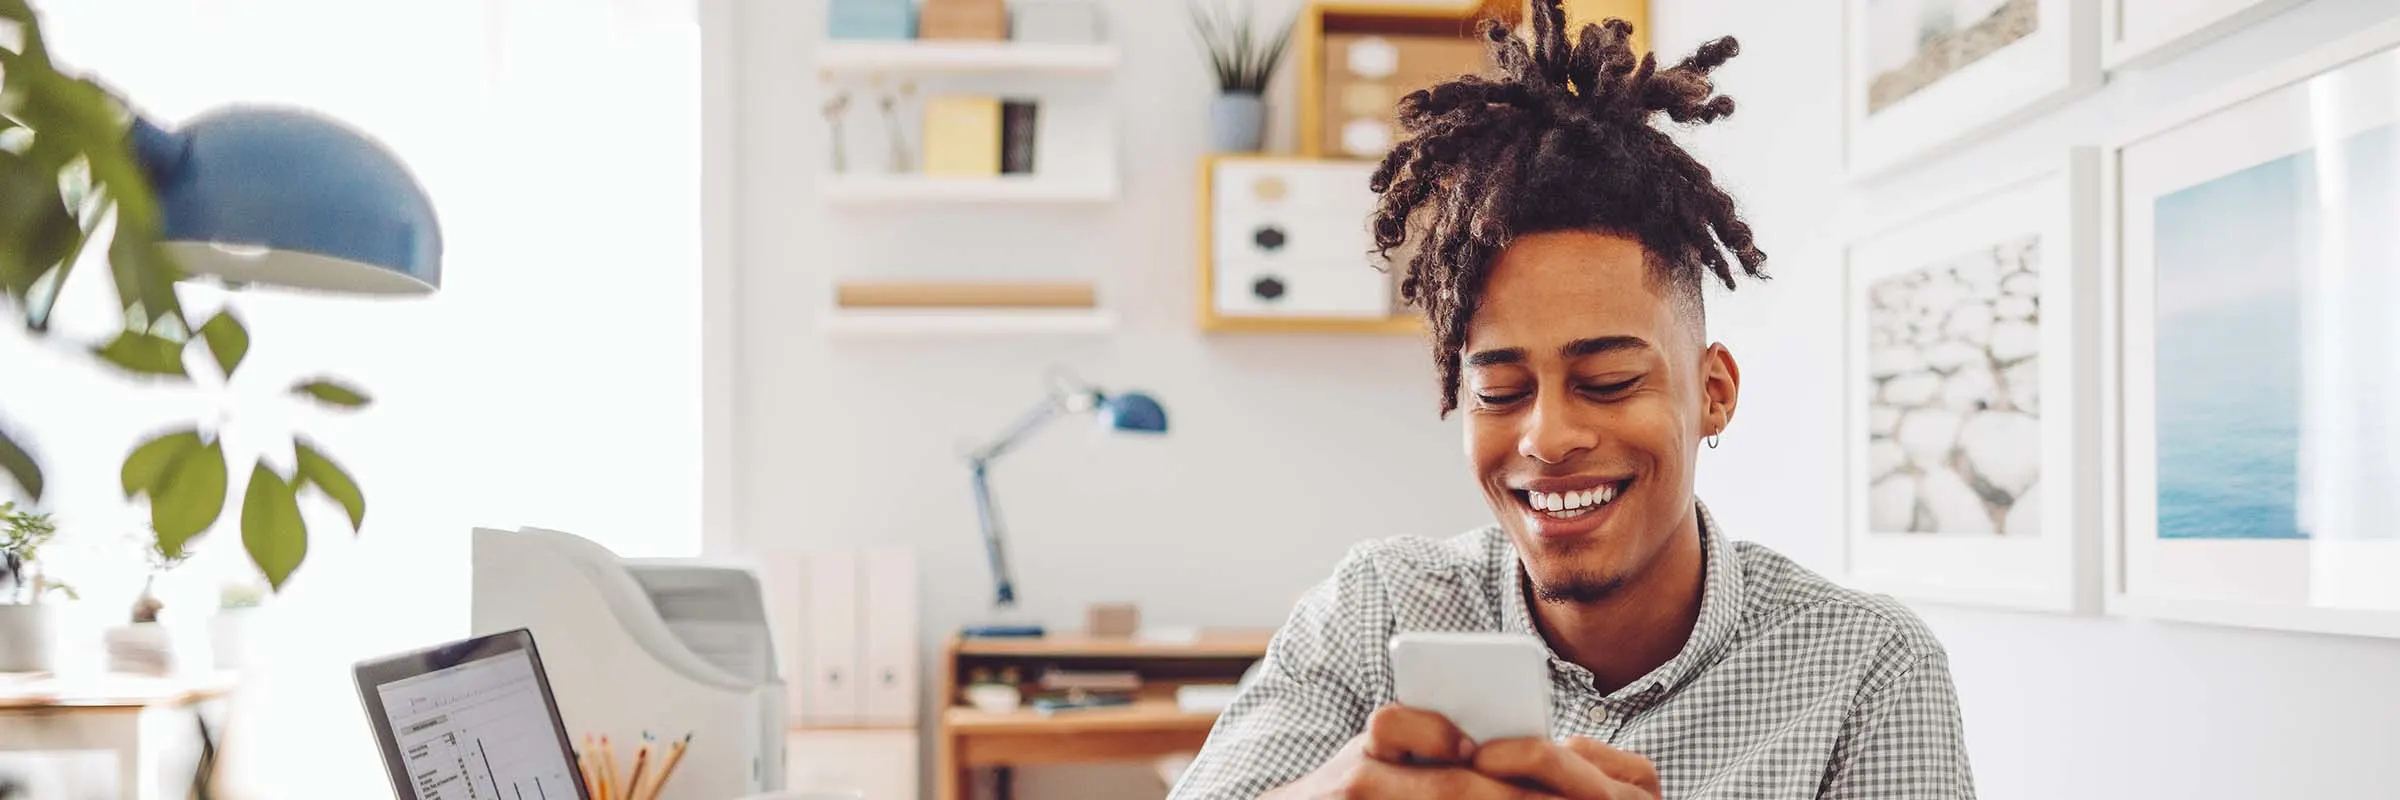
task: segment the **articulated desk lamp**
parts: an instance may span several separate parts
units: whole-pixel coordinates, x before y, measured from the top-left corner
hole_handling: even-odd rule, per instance
[[[1054,376],[1051,390],[1041,403],[995,440],[969,454],[979,520],[996,589],[995,612],[1006,616],[1016,605],[1014,580],[1007,565],[1003,529],[989,483],[990,464],[1062,414],[1095,412],[1104,431],[1159,434],[1167,432],[1167,416],[1158,402],[1147,394],[1131,391],[1111,395],[1062,373]],[[1039,637],[1045,633],[1040,624],[998,624],[968,625],[962,633],[969,637]]]

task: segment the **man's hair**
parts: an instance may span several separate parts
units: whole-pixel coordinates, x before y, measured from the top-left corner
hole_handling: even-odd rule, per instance
[[[1658,70],[1654,54],[1636,55],[1629,42],[1633,27],[1621,18],[1584,27],[1570,45],[1559,0],[1535,0],[1530,41],[1492,19],[1482,23],[1499,77],[1466,76],[1409,94],[1397,107],[1405,136],[1374,172],[1371,188],[1381,196],[1371,226],[1381,256],[1414,241],[1416,248],[1399,283],[1403,300],[1424,310],[1432,337],[1445,415],[1457,406],[1464,331],[1479,302],[1488,266],[1516,236],[1571,230],[1612,233],[1641,242],[1651,282],[1664,290],[1695,330],[1704,330],[1701,294],[1705,277],[1712,274],[1729,289],[1735,286],[1735,263],[1751,277],[1764,278],[1764,257],[1732,199],[1703,167],[1650,121],[1660,111],[1677,123],[1707,123],[1733,113],[1734,101],[1715,93],[1708,74],[1739,51],[1730,36],[1707,43],[1674,67]]]

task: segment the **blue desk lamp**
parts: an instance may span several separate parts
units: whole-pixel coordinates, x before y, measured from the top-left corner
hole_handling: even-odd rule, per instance
[[[989,483],[989,465],[1061,415],[1073,413],[1095,413],[1104,431],[1163,435],[1169,427],[1164,409],[1152,396],[1131,391],[1111,395],[1064,374],[1054,376],[1051,389],[1041,402],[995,440],[969,454],[975,500],[990,567],[996,586],[995,608],[1004,613],[1016,605],[1014,581],[1005,556],[1004,531]],[[1044,634],[1042,626],[1029,624],[968,625],[963,632],[967,637],[1038,637]]]
[[[432,293],[439,285],[442,245],[436,217],[427,195],[398,158],[373,139],[322,116],[294,110],[238,106],[208,113],[171,132],[136,116],[129,133],[137,160],[153,185],[161,211],[162,244],[188,273],[216,277],[233,287],[257,284],[333,293],[387,295]]]

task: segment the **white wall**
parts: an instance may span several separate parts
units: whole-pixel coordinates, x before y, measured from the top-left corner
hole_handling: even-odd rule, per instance
[[[1430,362],[1415,340],[1301,336],[1201,337],[1193,325],[1193,179],[1211,90],[1179,9],[1150,0],[1109,2],[1127,58],[1113,89],[1121,107],[1125,198],[1112,206],[1002,211],[918,210],[886,215],[827,210],[814,195],[826,151],[810,54],[823,30],[819,2],[734,2],[736,283],[734,501],[740,547],[769,548],[879,542],[913,544],[923,553],[927,658],[946,632],[981,615],[988,597],[960,448],[996,430],[1038,395],[1042,369],[1063,363],[1102,383],[1154,389],[1171,410],[1175,432],[1160,442],[1112,441],[1056,430],[1003,463],[999,475],[1025,607],[1051,624],[1074,624],[1086,602],[1131,600],[1158,622],[1269,625],[1356,540],[1393,535],[1445,535],[1489,520],[1467,480],[1455,428],[1436,419]],[[1702,491],[1735,536],[1763,541],[1825,571],[1838,566],[1840,419],[1838,222],[1843,212],[1902,208],[1944,185],[2097,133],[2119,109],[2153,107],[2393,12],[2382,0],[2322,0],[1998,141],[1989,151],[1926,171],[1920,181],[1847,198],[1835,182],[1840,161],[1840,20],[1833,0],[1718,0],[1652,4],[1661,49],[1679,54],[1712,35],[1739,35],[1746,53],[1719,74],[1743,106],[1734,120],[1688,137],[1744,202],[1780,277],[1715,303],[1713,325],[1745,365],[1745,407],[1721,450],[1704,455]],[[2376,796],[2400,777],[2390,752],[2400,741],[2400,687],[2400,645],[2371,641],[1927,607],[1953,652],[1985,797]],[[888,268],[899,273],[990,252],[997,270],[1047,262],[1066,274],[1099,276],[1126,325],[1107,337],[894,343],[829,341],[815,329],[827,274]],[[1026,797],[1158,796],[1132,769],[1030,769],[1019,784]],[[998,236],[1029,230],[1075,238],[1021,249],[991,246]]]
[[[1850,196],[1837,184],[1841,153],[1841,23],[1832,1],[1715,0],[1652,4],[1661,50],[1678,54],[1714,35],[1736,35],[1744,53],[1719,72],[1720,86],[1742,104],[1733,120],[1686,137],[1737,194],[1771,256],[1776,280],[1714,301],[1711,324],[1745,366],[1744,407],[1721,450],[1704,457],[1702,488],[1726,526],[1826,572],[1839,568],[1842,507],[1840,414],[1841,300],[1840,226],[1854,216],[1873,218],[1934,202],[1946,189],[2073,144],[2098,143],[2116,126],[2400,12],[2389,0],[2319,0],[2152,70],[2119,79],[2098,94],[1968,152]],[[1980,787],[1987,798],[2278,797],[2367,798],[2400,795],[2400,714],[2400,642],[2265,632],[2105,618],[2084,619],[1921,605],[1952,654]]]
[[[1455,428],[1439,420],[1429,356],[1415,339],[1311,336],[1202,337],[1195,324],[1195,181],[1213,88],[1179,2],[1116,0],[1105,4],[1126,57],[1112,88],[1121,125],[1123,198],[1115,204],[1015,210],[913,208],[889,213],[826,209],[814,194],[828,152],[812,61],[824,25],[822,2],[737,2],[740,192],[737,523],[746,546],[775,547],[880,542],[912,544],[921,552],[927,658],[945,633],[982,615],[990,596],[965,469],[964,447],[996,432],[1041,397],[1045,369],[1065,365],[1097,383],[1152,389],[1169,410],[1173,431],[1163,440],[1095,438],[1063,422],[996,467],[1024,609],[1050,624],[1077,625],[1088,602],[1137,601],[1147,621],[1171,624],[1276,625],[1305,587],[1324,577],[1349,543],[1378,536],[1461,532],[1486,517],[1464,471]],[[993,271],[1096,276],[1124,325],[1104,338],[831,342],[816,329],[828,273],[923,271],[987,254]],[[1132,769],[1027,770],[1024,797],[1163,795]],[[994,246],[995,238],[1032,232],[1052,239],[1024,249]]]

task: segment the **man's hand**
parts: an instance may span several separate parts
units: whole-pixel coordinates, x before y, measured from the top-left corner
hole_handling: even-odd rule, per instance
[[[1566,800],[1658,800],[1657,775],[1646,760],[1586,739],[1557,743],[1536,739],[1505,740],[1478,746],[1440,714],[1390,705],[1372,715],[1367,729],[1312,774],[1265,797],[1280,800],[1401,800],[1460,798],[1464,800],[1516,800],[1534,798],[1562,798]]]
[[[1656,769],[1647,759],[1590,739],[1575,737],[1560,742],[1532,739],[1518,739],[1495,742],[1475,750],[1472,765],[1477,773],[1519,785],[1537,787],[1568,800],[1659,800],[1662,796]]]

